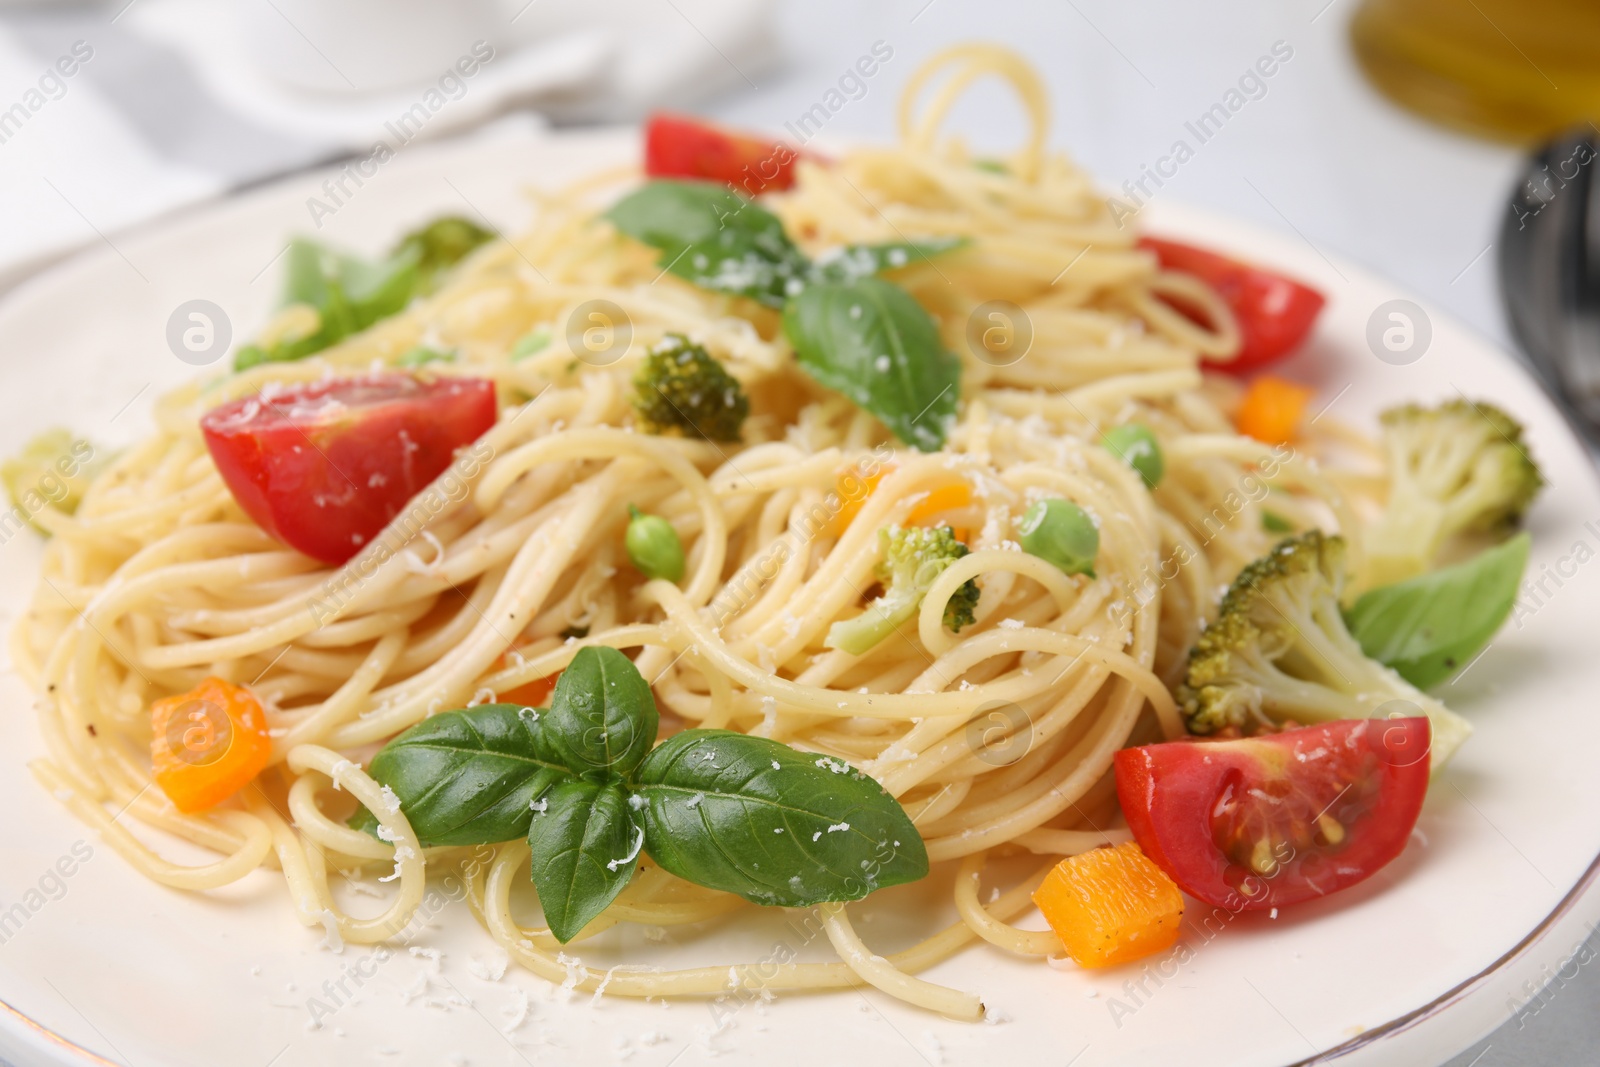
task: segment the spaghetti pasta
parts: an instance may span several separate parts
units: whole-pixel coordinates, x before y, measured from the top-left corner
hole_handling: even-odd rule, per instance
[[[1118,747],[1182,730],[1169,688],[1223,581],[1271,546],[1249,478],[1281,488],[1282,510],[1344,527],[1356,519],[1341,476],[1232,434],[1224,394],[1200,374],[1199,361],[1235,350],[1239,331],[1225,303],[1191,277],[1164,272],[1111,217],[1084,172],[1044,149],[1049,110],[1041,80],[1012,52],[970,45],[940,54],[912,79],[900,117],[903,144],[799,162],[795,188],[763,199],[809,254],[855,242],[960,236],[965,246],[895,273],[963,357],[963,408],[942,452],[922,455],[897,446],[878,422],[798,372],[773,311],[663,275],[652,254],[595,217],[599,206],[636,175],[623,171],[535,197],[531,227],[474,255],[438,293],[307,361],[268,364],[180,389],[157,402],[154,432],[97,476],[73,516],[47,508],[37,519],[51,533],[34,602],[13,636],[14,660],[34,684],[47,755],[33,766],[40,781],[150,879],[201,892],[276,866],[300,921],[356,944],[395,937],[413,916],[429,872],[458,859],[460,849],[423,849],[400,809],[360,767],[376,746],[431,715],[554,676],[587,644],[626,650],[651,684],[667,724],[729,727],[851,762],[875,776],[910,812],[952,889],[957,925],[895,955],[868,950],[841,905],[823,905],[820,924],[841,962],[732,966],[734,986],[801,990],[873,985],[909,1002],[964,1019],[982,1012],[978,998],[912,977],[977,937],[1031,958],[1048,954],[1051,935],[1009,926],[1036,878],[980,905],[976,890],[986,854],[1067,854],[1119,839],[1108,773]],[[352,561],[333,569],[280,546],[245,517],[213,467],[196,427],[201,412],[255,391],[388,365],[418,344],[457,352],[428,373],[492,379],[502,399],[497,424]],[[234,804],[181,816],[151,784],[147,706],[210,675],[251,688],[268,709],[274,765]],[[830,625],[857,612],[878,558],[878,528],[905,520],[935,487],[959,482],[971,492],[940,518],[970,533],[972,551],[939,577],[913,624],[860,657],[822,646]],[[489,935],[519,963],[549,981],[619,996],[726,995],[729,966],[662,970],[627,963],[603,974],[513,915],[512,888],[527,881],[528,845],[512,841],[469,872],[466,895]],[[724,363],[752,397],[741,443],[648,436],[632,429],[627,385],[645,352],[669,333],[685,333]],[[963,145],[940,134],[957,95],[983,76],[1001,77],[1024,102],[1031,133],[1001,171],[976,167]],[[685,927],[750,906],[647,866],[582,938],[625,924]],[[1030,502],[1068,496],[1101,520],[1096,576],[1069,576],[1019,548],[1010,531]],[[683,583],[644,580],[626,566],[620,539],[630,503],[670,521],[688,552]],[[1032,327],[1031,349],[1015,362],[988,361],[966,343],[967,320],[988,301],[1010,301]],[[1165,451],[1167,474],[1154,490],[1100,443],[1100,427],[1135,420],[1152,429]],[[574,308],[597,299],[624,310],[632,340],[602,365],[564,327]],[[347,914],[329,890],[330,872],[399,879],[384,912],[369,919]],[[837,478],[869,460],[887,470],[842,533]],[[981,588],[974,624],[953,635],[940,624],[943,603],[968,578]],[[221,858],[189,867],[170,861],[134,823],[215,852]],[[379,840],[343,824],[352,797],[380,820]],[[547,347],[517,359],[516,340],[547,330]]]

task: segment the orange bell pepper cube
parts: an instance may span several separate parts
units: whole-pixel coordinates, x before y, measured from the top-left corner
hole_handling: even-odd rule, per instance
[[[1098,848],[1063,860],[1048,875],[1032,897],[1071,958],[1085,968],[1110,966],[1138,959],[1170,948],[1179,936],[1184,904],[1178,886],[1131,841],[1112,848]]]
[[[895,464],[885,463],[870,474],[862,475],[857,467],[847,468],[840,473],[837,484],[840,506],[834,516],[831,529],[834,536],[841,536],[848,528],[883,478],[895,470]],[[973,500],[970,486],[963,480],[940,485],[931,490],[913,509],[906,521],[909,526],[923,525],[932,517],[945,512],[969,506]]]
[[[499,693],[497,698],[500,703],[518,704],[527,707],[544,707],[553,690],[561,672],[552,674]]]
[[[524,683],[498,693],[496,699],[502,703],[518,704],[528,707],[541,707],[545,706],[562,672],[558,671],[553,674]],[[515,665],[522,666],[521,649],[531,642],[519,640],[501,656],[497,664],[497,669],[505,669]]]
[[[265,713],[258,699],[246,688],[209,676],[191,691],[157,700],[151,706],[152,728],[152,757],[155,780],[179,810],[187,814],[205,810],[223,802],[254,779],[270,763],[271,745]]]
[[[1236,426],[1240,433],[1269,444],[1285,444],[1294,438],[1308,403],[1315,394],[1314,390],[1280,378],[1267,375],[1254,379],[1246,391],[1235,418]]]

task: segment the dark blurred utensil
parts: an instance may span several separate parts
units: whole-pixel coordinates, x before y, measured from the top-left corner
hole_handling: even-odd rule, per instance
[[[1514,336],[1551,388],[1593,443],[1600,443],[1600,182],[1595,173],[1600,166],[1600,135],[1591,127],[1558,137],[1531,157],[1517,187],[1512,191],[1509,214],[1502,227],[1499,248],[1500,288]]]

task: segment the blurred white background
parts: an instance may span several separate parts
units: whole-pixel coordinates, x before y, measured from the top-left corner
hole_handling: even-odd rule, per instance
[[[426,133],[444,136],[522,102],[525,110],[556,121],[624,120],[657,105],[682,106],[734,122],[778,130],[818,102],[856,58],[881,39],[895,54],[863,98],[849,101],[828,123],[828,137],[892,136],[897,88],[918,62],[946,43],[976,37],[1004,41],[1026,52],[1046,74],[1055,96],[1055,139],[1112,188],[1137,178],[1276,41],[1294,51],[1265,87],[1158,192],[1300,234],[1319,249],[1352,257],[1503,341],[1490,249],[1518,158],[1512,150],[1447,133],[1393,107],[1363,81],[1348,48],[1346,26],[1357,0],[1151,0],[1130,4],[1106,0],[881,0],[608,0],[603,4],[510,0],[457,5],[459,42],[420,20],[421,41],[373,28],[384,24],[355,2],[351,33],[305,0],[115,0],[111,4],[11,6],[0,24],[0,112],[23,98],[49,64],[81,39],[95,50],[58,99],[51,99],[0,145],[0,193],[12,210],[0,241],[0,274],[176,206],[365,146],[429,81],[417,73],[446,65],[481,33],[498,46],[495,60]],[[998,92],[978,91],[963,110],[975,140],[1001,147],[1013,141],[1021,128]],[[261,71],[325,90],[293,92]],[[388,63],[358,59],[383,49]]]

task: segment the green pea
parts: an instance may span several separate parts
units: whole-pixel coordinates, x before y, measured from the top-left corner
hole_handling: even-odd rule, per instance
[[[1021,544],[1024,550],[1054,565],[1067,574],[1082,574],[1095,578],[1094,563],[1099,547],[1099,531],[1091,516],[1080,506],[1064,499],[1053,498],[1036,502],[1024,514],[1018,526]]]
[[[629,510],[631,517],[625,533],[625,546],[631,562],[642,574],[651,579],[662,578],[676,583],[684,576],[685,558],[682,544],[673,526],[663,518],[645,513],[630,504]]]
[[[1153,433],[1146,427],[1137,423],[1128,423],[1110,430],[1104,434],[1103,443],[1108,450],[1122,458],[1126,464],[1139,473],[1147,487],[1153,489],[1162,479],[1164,472],[1164,458],[1159,444]]]
[[[397,365],[403,367],[417,367],[436,362],[455,362],[455,352],[444,352],[425,346],[417,346],[402,354],[397,361]]]
[[[510,351],[511,360],[515,362],[537,353],[548,347],[551,340],[551,334],[548,327],[540,326],[514,343]]]

